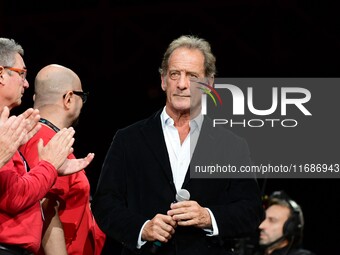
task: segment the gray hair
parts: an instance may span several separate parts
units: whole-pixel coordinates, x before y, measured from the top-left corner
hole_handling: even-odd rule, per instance
[[[0,38],[0,65],[5,66],[11,66],[15,64],[15,57],[16,53],[20,54],[22,56],[24,55],[24,51],[21,45],[17,43],[12,39],[4,38]]]
[[[216,68],[215,64],[216,60],[215,56],[212,53],[210,44],[205,39],[199,38],[195,36],[189,35],[183,35],[171,42],[166,51],[163,58],[161,65],[159,69],[160,74],[163,75],[167,73],[168,69],[168,62],[171,55],[176,49],[180,48],[197,49],[201,51],[204,56],[204,71],[206,77],[210,77],[214,76],[216,72]]]

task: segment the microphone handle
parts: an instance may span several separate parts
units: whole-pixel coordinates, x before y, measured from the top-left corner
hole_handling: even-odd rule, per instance
[[[153,254],[157,254],[159,251],[162,245],[163,244],[159,241],[154,241],[156,242],[153,242],[151,247],[150,249],[150,253]],[[190,199],[188,198],[185,198],[182,200],[179,201],[186,201]],[[177,200],[172,203],[175,203],[180,202]],[[188,190],[187,193],[189,193]]]
[[[150,251],[150,254],[157,254],[159,251],[162,245],[163,244],[159,241],[154,241],[156,242],[153,242],[151,247],[149,251]]]

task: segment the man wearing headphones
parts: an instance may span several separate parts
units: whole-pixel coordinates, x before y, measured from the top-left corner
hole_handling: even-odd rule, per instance
[[[303,214],[301,208],[295,201],[291,200],[285,192],[281,191],[276,191],[269,197],[268,204],[266,207],[266,216],[265,218],[259,227],[260,233],[259,240],[259,244],[262,249],[264,255],[316,255],[310,251],[301,248],[304,223]]]

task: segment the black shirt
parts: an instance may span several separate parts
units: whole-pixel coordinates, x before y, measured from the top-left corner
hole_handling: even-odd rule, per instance
[[[302,249],[295,249],[293,248],[288,251],[287,252],[288,246],[287,246],[280,249],[276,250],[271,253],[271,255],[316,255],[316,254],[308,250]]]

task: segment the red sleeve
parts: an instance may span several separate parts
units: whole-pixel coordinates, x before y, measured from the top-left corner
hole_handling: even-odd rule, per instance
[[[49,162],[41,161],[27,173],[24,163],[18,151],[9,162],[4,167],[0,169],[0,209],[10,214],[15,214],[31,206],[44,197],[55,181],[57,177],[56,169]]]

